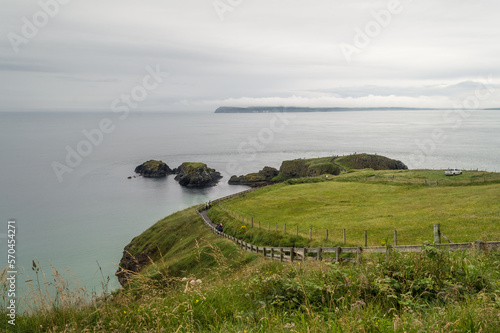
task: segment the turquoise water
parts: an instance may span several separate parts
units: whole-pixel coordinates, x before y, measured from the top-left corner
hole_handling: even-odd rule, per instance
[[[111,113],[0,113],[0,242],[0,265],[5,266],[7,258],[6,234],[7,220],[16,218],[17,234],[16,259],[21,272],[18,281],[19,294],[26,291],[23,281],[32,278],[31,264],[33,259],[38,259],[49,276],[51,264],[61,271],[68,269],[77,281],[89,291],[100,292],[102,279],[98,264],[102,267],[105,279],[109,275],[112,289],[119,286],[114,275],[124,247],[134,237],[163,217],[190,206],[246,189],[242,186],[228,186],[229,175],[258,171],[266,165],[277,167],[286,159],[357,153],[375,153],[401,160],[411,168],[458,168],[500,171],[500,113],[496,111],[475,111],[466,119],[451,118],[445,111],[367,111],[278,115],[274,114],[225,114],[199,113],[131,114],[124,120]],[[205,162],[225,176],[217,186],[203,189],[188,189],[180,187],[172,176],[162,179],[129,178],[137,165],[149,159],[161,159],[173,168],[187,161]],[[93,137],[94,145],[82,131],[94,132],[101,125],[107,132]],[[71,159],[72,167],[66,162],[68,151],[80,151],[87,155]],[[68,168],[58,177],[53,166],[55,162]]]

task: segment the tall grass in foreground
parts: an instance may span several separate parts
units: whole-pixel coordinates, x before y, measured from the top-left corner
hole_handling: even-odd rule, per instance
[[[96,310],[110,295],[107,288],[109,278],[101,280],[102,291],[99,295],[95,292],[89,293],[82,287],[66,278],[52,264],[50,276],[46,274],[38,261],[33,260],[32,267],[34,278],[26,281],[27,285],[27,290],[21,298],[16,298],[16,311],[15,326],[8,323],[11,318],[7,317],[9,300],[5,292],[8,286],[6,278],[7,267],[0,276],[0,290],[2,290],[2,298],[0,306],[0,312],[2,316],[0,323],[0,332],[40,332],[51,331],[55,332],[64,331],[70,322],[80,322],[85,316],[88,311]],[[22,276],[18,275],[18,279]]]
[[[52,304],[49,309],[20,317],[14,331],[23,332],[264,332],[497,332],[500,325],[500,254],[474,251],[448,252],[427,246],[423,252],[413,254],[393,253],[389,259],[376,255],[366,258],[365,263],[360,265],[317,262],[294,264],[260,260],[245,266],[230,268],[223,253],[214,246],[210,255],[217,257],[216,265],[195,276],[187,271],[184,276],[171,276],[159,265],[153,264],[149,276],[138,274],[134,281],[108,299],[94,302],[83,307],[79,304],[67,302],[63,307]]]

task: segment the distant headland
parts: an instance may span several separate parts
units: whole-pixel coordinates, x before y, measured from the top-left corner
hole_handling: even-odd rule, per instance
[[[418,108],[396,107],[320,107],[316,108],[306,107],[296,107],[274,106],[262,107],[220,107],[215,110],[215,113],[267,113],[290,112],[333,112],[356,111],[365,111],[388,110],[400,111],[409,110],[441,110],[438,108]]]

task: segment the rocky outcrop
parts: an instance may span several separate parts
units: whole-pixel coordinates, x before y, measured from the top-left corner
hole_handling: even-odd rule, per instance
[[[264,186],[270,184],[275,183],[274,178],[278,175],[279,171],[274,168],[266,166],[263,169],[256,173],[252,173],[245,175],[237,176],[235,175],[231,177],[228,183],[231,185],[245,185],[249,186],[254,187]]]
[[[184,163],[173,171],[178,174],[175,178],[179,183],[180,185],[190,187],[199,187],[212,186],[216,184],[222,177],[220,173],[213,169],[207,167],[207,165],[203,163]]]
[[[165,176],[173,173],[173,171],[169,168],[167,164],[161,161],[150,160],[140,165],[135,168],[135,172],[140,174],[141,176],[155,178],[165,177]]]
[[[152,251],[151,253],[148,249],[149,246],[146,245],[144,250],[140,254],[133,255],[130,253],[131,247],[131,243],[124,248],[123,255],[119,265],[119,267],[115,274],[117,276],[119,283],[123,286],[135,275],[133,274],[140,272],[140,270],[148,265],[151,261]]]

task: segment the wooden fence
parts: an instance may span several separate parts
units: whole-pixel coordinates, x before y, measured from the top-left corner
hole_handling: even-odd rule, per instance
[[[401,252],[419,252],[423,250],[426,245],[398,245],[375,246],[367,247],[367,231],[365,231],[365,247],[338,247],[324,248],[320,247],[312,248],[277,247],[257,246],[243,241],[237,238],[216,230],[216,225],[202,212],[207,210],[207,206],[203,205],[197,209],[197,213],[201,216],[204,222],[213,232],[221,237],[226,238],[234,242],[243,249],[249,251],[259,253],[270,259],[283,261],[298,262],[307,260],[344,261],[351,261],[360,262],[362,258],[362,253],[385,253],[387,258],[392,251]],[[434,224],[434,246],[440,249],[445,249],[451,251],[469,249],[474,249],[486,251],[496,251],[500,250],[500,241],[487,242],[478,240],[474,242],[464,243],[459,243],[441,244],[441,232],[439,224]],[[210,202],[211,205],[217,204],[223,201],[242,196],[257,189],[253,188],[248,190],[217,199]],[[395,229],[394,234],[394,242],[397,244],[397,232]],[[343,233],[344,245],[346,241],[346,233],[344,228]],[[342,257],[342,254],[348,254],[349,257]],[[253,227],[253,218],[251,223]],[[325,234],[328,235],[328,229]]]
[[[278,223],[276,222],[273,223],[267,222],[267,227],[265,221],[262,226],[261,220],[255,222],[253,217],[247,217],[238,214],[222,206],[218,206],[231,216],[236,219],[248,225],[252,228],[256,227],[260,229],[265,228],[269,231],[277,231],[281,230],[285,233],[291,233],[297,236],[302,235],[306,238],[303,227],[299,233],[299,226],[295,224],[295,228],[288,228],[286,223],[280,224],[278,230]],[[315,230],[311,227],[308,227],[308,236],[311,241],[314,235],[323,234],[327,242],[331,236],[330,230],[326,229],[321,231]],[[347,242],[347,231],[344,227],[342,230],[342,238],[344,246]],[[398,244],[398,234],[397,230],[393,230],[393,244],[396,245]],[[364,230],[364,246],[367,247],[368,245],[368,230]]]
[[[351,261],[360,262],[362,258],[362,253],[385,253],[387,258],[392,251],[401,252],[419,252],[423,250],[424,245],[410,245],[392,246],[392,245],[368,247],[343,247],[321,248],[323,247],[311,248],[277,247],[257,246],[246,242],[216,230],[216,225],[202,212],[206,212],[205,207],[201,206],[197,212],[202,218],[204,222],[215,234],[233,241],[243,249],[249,251],[259,253],[270,259],[282,261],[298,262],[307,260],[342,261]],[[467,249],[490,250],[500,250],[500,241],[492,242],[476,241],[469,243],[434,244],[434,246],[441,249],[446,249],[450,251]],[[351,254],[349,258],[342,257],[342,254]],[[435,231],[440,229],[435,227]]]

